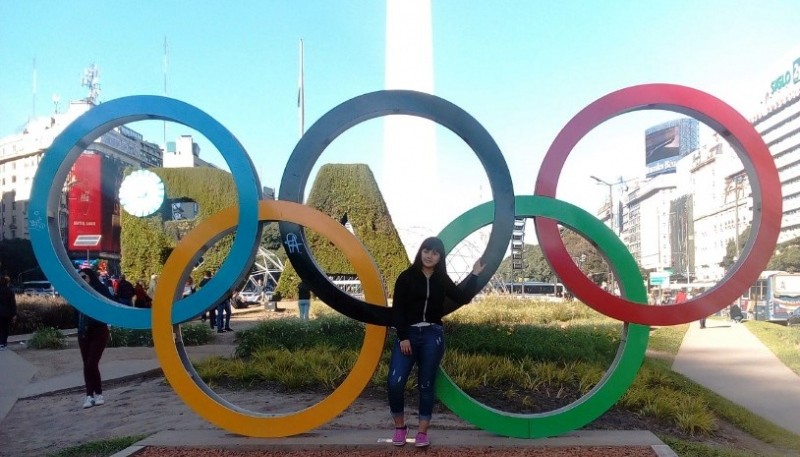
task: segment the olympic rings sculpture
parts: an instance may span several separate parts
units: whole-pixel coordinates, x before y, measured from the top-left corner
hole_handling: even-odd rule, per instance
[[[777,170],[766,145],[750,123],[721,100],[689,87],[665,84],[647,84],[623,89],[600,98],[583,109],[562,129],[547,152],[532,195],[515,196],[506,162],[493,139],[474,118],[457,106],[436,96],[409,91],[380,91],[359,96],[336,107],[317,121],[299,141],[284,170],[278,201],[261,201],[260,184],[251,160],[235,137],[217,121],[191,105],[161,96],[131,96],[107,102],[80,116],[55,139],[36,172],[29,207],[29,229],[35,254],[46,276],[60,293],[79,310],[111,325],[133,328],[152,328],[156,354],[173,389],[199,415],[230,432],[259,437],[278,437],[302,433],[326,423],[347,408],[363,390],[379,363],[390,315],[381,279],[374,262],[354,235],[325,214],[301,204],[310,170],[326,146],[347,129],[368,119],[391,114],[416,115],[439,123],[466,140],[488,173],[494,200],[460,215],[439,234],[448,250],[475,230],[492,223],[492,232],[483,257],[488,265],[478,281],[484,286],[500,263],[511,236],[514,217],[533,217],[544,255],[567,288],[593,309],[623,322],[622,342],[608,372],[590,392],[571,404],[548,413],[526,415],[507,413],[484,406],[460,390],[440,367],[436,387],[437,395],[453,412],[474,425],[501,435],[530,438],[558,435],[582,427],[607,411],[630,386],[643,360],[651,326],[686,323],[722,309],[750,285],[766,265],[777,240],[781,219],[781,191]],[[685,304],[663,307],[646,306],[646,291],[635,260],[612,231],[586,211],[554,198],[560,170],[574,145],[595,126],[619,114],[644,109],[666,109],[698,117],[728,140],[743,163],[754,192],[754,219],[750,237],[741,256],[720,284]],[[203,220],[179,242],[165,264],[151,310],[126,307],[106,300],[77,278],[59,236],[57,216],[61,187],[76,158],[90,142],[116,126],[143,119],[162,119],[182,123],[207,136],[224,157],[237,184],[238,205]],[[230,286],[242,279],[256,252],[262,221],[279,221],[281,234],[300,241],[288,256],[297,272],[317,296],[339,312],[366,324],[364,343],[352,371],[335,391],[316,405],[292,414],[258,414],[231,404],[212,391],[195,372],[183,347],[179,324],[193,318],[226,294]],[[329,238],[353,264],[364,288],[365,300],[358,300],[342,292],[329,281],[306,248],[303,227],[308,227]],[[622,298],[607,293],[584,276],[567,252],[558,233],[557,223],[570,227],[597,245],[620,281]],[[180,288],[203,249],[236,229],[232,250],[214,278],[196,294],[180,299]]]

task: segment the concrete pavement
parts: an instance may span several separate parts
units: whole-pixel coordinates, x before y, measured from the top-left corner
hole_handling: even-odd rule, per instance
[[[701,330],[696,323],[692,323],[683,341],[672,368],[709,389],[788,430],[800,434],[800,378],[780,362],[745,326],[716,320],[708,320],[708,328]],[[0,353],[0,421],[8,414],[17,399],[37,396],[54,392],[79,389],[83,386],[82,372],[78,371],[31,383],[37,368],[11,350]],[[323,446],[327,443],[371,444],[384,445],[377,440],[383,437],[381,431],[329,431],[325,430],[277,441],[269,440],[273,445],[301,446]],[[101,365],[104,380],[122,379],[159,369],[157,360],[113,361]],[[183,440],[171,435],[157,434],[136,445],[158,445],[163,442],[175,444],[179,442],[200,444],[191,432],[180,431]],[[585,445],[603,445],[597,437],[587,431],[581,431],[564,437],[545,440],[551,446],[560,445],[558,439],[569,439],[571,443],[581,442]],[[249,439],[232,436],[220,430],[219,436],[210,438],[215,446],[231,439],[233,448],[241,445],[237,440],[255,443]],[[644,435],[618,436],[614,434],[612,439],[632,445],[652,439]],[[477,437],[483,443],[494,442],[480,432],[470,431],[466,435]],[[671,455],[668,447],[659,447],[660,455]],[[212,435],[207,430],[196,432],[201,437],[207,438]],[[509,443],[508,438],[495,437],[494,439]],[[661,441],[647,445],[663,446]],[[453,434],[454,439],[464,440]]]
[[[0,352],[0,423],[11,410],[16,402],[21,397],[37,370],[35,366],[27,361],[12,350],[8,349]]]
[[[233,435],[222,430],[199,430],[195,431],[177,430],[167,430],[154,434],[131,447],[129,452],[148,446],[161,447],[172,447],[179,443],[183,448],[202,448],[233,449],[239,451],[256,450],[287,451],[322,449],[348,449],[356,452],[368,449],[395,449],[385,429],[355,430],[317,430],[295,436],[283,438],[252,438]],[[581,430],[557,437],[532,440],[503,437],[480,430],[444,430],[436,432],[434,446],[439,447],[452,447],[475,448],[483,447],[500,448],[590,447],[608,446],[621,448],[638,446],[651,447],[659,457],[676,457],[675,453],[656,436],[649,431],[593,430]],[[132,455],[123,451],[116,457]],[[414,442],[410,436],[407,442]]]
[[[764,418],[796,434],[800,434],[800,377],[788,368],[743,325],[717,320],[707,319],[706,329],[700,329],[697,322],[692,322],[686,334],[672,367],[673,371],[680,373],[731,401]]]
[[[84,386],[83,371],[78,370],[31,382],[37,371],[36,366],[27,361],[12,350],[15,345],[25,344],[31,336],[31,334],[9,336],[9,349],[0,352],[0,423],[6,417],[13,407],[17,400],[55,393],[79,390]],[[140,376],[147,373],[160,370],[160,366],[156,358],[148,359],[124,360],[110,361],[101,359],[100,368],[104,382],[122,381],[126,379]],[[262,308],[252,306],[247,308],[232,310],[232,316],[261,312]],[[61,330],[66,337],[74,337],[77,333],[75,329]]]

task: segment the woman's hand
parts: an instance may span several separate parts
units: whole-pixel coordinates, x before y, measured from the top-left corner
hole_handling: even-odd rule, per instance
[[[410,340],[401,340],[400,343],[400,349],[402,354],[407,356],[411,355],[412,351],[411,350]]]
[[[485,264],[482,259],[483,258],[479,258],[479,260],[478,258],[473,266],[472,273],[472,274],[477,275],[475,276],[480,275],[480,274],[483,270],[485,268]]]

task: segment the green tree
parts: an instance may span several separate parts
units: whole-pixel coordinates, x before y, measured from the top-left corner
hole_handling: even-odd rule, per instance
[[[607,280],[608,270],[607,264],[594,245],[569,228],[562,228],[560,232],[562,240],[568,252],[575,262],[589,278],[598,283]],[[543,254],[540,245],[524,244],[523,251],[524,268],[521,273],[512,272],[511,256],[503,259],[496,275],[506,282],[513,282],[523,280],[545,282],[559,281]]]
[[[518,282],[523,280],[545,282],[551,282],[553,279],[553,272],[543,255],[541,248],[538,245],[526,244],[523,247],[523,260],[524,268],[521,272],[515,273],[512,269],[511,256],[507,257],[503,260],[498,268],[496,275],[506,282]]]
[[[796,272],[800,272],[800,237],[779,244],[776,248],[774,253],[766,269],[769,270],[777,270],[795,273]]]
[[[590,242],[574,231],[568,228],[561,228],[561,234],[562,240],[568,252],[572,258],[579,267],[590,279],[598,284],[609,279],[609,266],[594,244]]]
[[[20,239],[12,239],[0,241],[0,274],[9,276],[12,281],[43,280],[44,276],[35,257],[30,240]]]
[[[739,245],[737,250],[736,241],[733,239],[728,240],[726,247],[726,253],[719,264],[722,267],[727,271],[735,262],[739,254],[744,247],[750,235],[751,229],[749,226],[739,234]]]

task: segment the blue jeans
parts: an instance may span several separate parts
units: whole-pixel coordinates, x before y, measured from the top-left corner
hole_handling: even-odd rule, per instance
[[[411,345],[411,355],[403,355],[400,349],[400,340],[396,341],[392,351],[389,368],[388,379],[389,404],[392,417],[402,417],[404,413],[404,397],[405,387],[413,365],[417,363],[419,395],[419,420],[431,420],[434,398],[434,384],[436,373],[444,353],[445,346],[442,326],[434,324],[426,327],[409,327],[409,338]]]
[[[230,328],[231,306],[230,300],[226,299],[217,304],[217,314],[216,318],[217,326],[217,331],[220,332],[224,329]],[[224,321],[224,327],[223,324],[223,310],[225,314]]]
[[[308,320],[309,316],[310,300],[306,299],[298,299],[299,317],[303,320]]]

